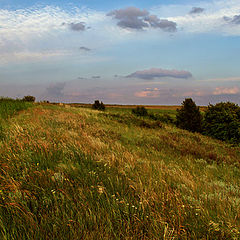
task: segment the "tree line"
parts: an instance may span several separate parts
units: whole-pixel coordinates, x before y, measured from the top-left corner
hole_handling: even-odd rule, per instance
[[[212,137],[221,140],[226,141],[230,143],[240,143],[240,108],[237,104],[230,102],[221,102],[214,105],[209,104],[206,110],[203,114],[200,112],[199,108],[191,98],[188,98],[183,101],[182,106],[177,112],[176,119],[177,117],[176,124],[179,128],[185,129],[192,132],[198,132]]]
[[[192,132],[196,132],[221,140],[234,144],[240,144],[240,108],[237,104],[229,102],[221,102],[214,105],[209,104],[206,110],[201,113],[199,108],[194,101],[190,98],[186,98],[183,102],[181,108],[177,109],[176,120],[167,114],[160,115],[158,114],[148,113],[146,108],[142,106],[138,106],[138,107],[132,110],[132,113],[138,116],[147,116],[152,119],[162,121],[162,122],[175,124],[179,128],[184,129]]]

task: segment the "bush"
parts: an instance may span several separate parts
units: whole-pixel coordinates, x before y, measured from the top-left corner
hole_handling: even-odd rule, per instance
[[[105,110],[105,106],[102,101],[101,103],[99,100],[95,100],[94,104],[92,106],[93,109],[100,110]]]
[[[141,106],[137,106],[136,109],[132,109],[132,113],[138,116],[148,116],[148,113],[146,108],[142,106],[140,107]]]
[[[170,124],[174,124],[175,121],[174,118],[173,118],[168,114],[167,113],[161,114],[156,114],[150,113],[149,115],[149,119],[150,118],[154,120],[157,120],[164,123]]]
[[[202,130],[202,116],[200,112],[199,107],[197,107],[194,101],[190,98],[188,98],[183,101],[181,109],[177,109],[176,122],[177,127],[193,132],[201,132]]]
[[[29,96],[23,96],[25,97],[21,100],[28,102],[35,102],[35,97],[33,96],[27,95]]]
[[[205,115],[203,123],[203,133],[207,135],[215,138],[220,140],[227,141],[231,143],[240,143],[240,107],[236,104],[229,102],[223,103],[225,102],[220,102],[222,103],[218,103],[215,105],[209,105],[205,113]]]

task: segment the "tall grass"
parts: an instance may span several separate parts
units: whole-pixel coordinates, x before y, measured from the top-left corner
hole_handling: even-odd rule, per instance
[[[187,132],[168,125],[155,126],[153,121],[146,119],[138,119],[129,112],[100,112],[89,109],[63,108],[45,105],[33,108],[15,117],[9,124],[9,131],[0,148],[0,239],[240,239],[240,172],[239,167],[240,149],[200,135]]]
[[[21,100],[16,100],[9,98],[0,98],[0,118],[5,119],[13,115],[17,112],[25,109],[29,107],[31,104],[27,102],[25,102]]]
[[[32,104],[21,100],[16,100],[9,98],[2,98],[4,97],[0,98],[0,138],[1,140],[4,136],[4,121],[15,114],[19,111],[26,109]]]

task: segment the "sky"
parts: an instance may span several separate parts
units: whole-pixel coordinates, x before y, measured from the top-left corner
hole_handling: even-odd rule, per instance
[[[185,98],[191,98],[199,105],[206,105],[224,101],[229,101],[240,104],[240,0],[144,0],[114,0],[67,0],[0,0],[0,96],[18,98],[28,95],[33,95],[40,101],[91,103],[98,99],[105,103],[120,104],[180,105]]]

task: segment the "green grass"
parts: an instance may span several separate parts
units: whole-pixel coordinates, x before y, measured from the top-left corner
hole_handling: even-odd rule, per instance
[[[69,108],[47,105],[33,107],[8,120],[8,131],[0,146],[0,239],[240,239],[240,149],[210,138],[178,129],[174,126],[163,124],[147,118],[139,118],[132,114],[130,109],[107,109],[104,113],[85,108]]]
[[[15,114],[20,111],[28,108],[31,104],[20,100],[16,100],[8,98],[0,98],[0,138],[1,140],[4,136],[4,122],[9,118]]]
[[[28,108],[31,104],[27,102],[25,102],[21,100],[16,100],[8,98],[0,98],[0,118],[5,119],[6,119],[17,113],[17,112]]]

